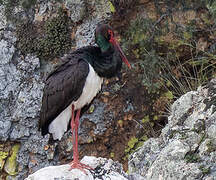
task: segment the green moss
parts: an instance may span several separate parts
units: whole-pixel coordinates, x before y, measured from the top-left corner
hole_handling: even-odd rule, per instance
[[[37,33],[35,25],[30,23],[22,23],[18,25],[17,26],[16,31],[16,35],[18,40],[17,41],[17,48],[21,50],[22,54],[26,55],[30,53],[36,53],[38,48],[38,44]]]
[[[158,116],[156,115],[154,115],[153,120],[158,120]]]
[[[170,100],[173,100],[174,97],[172,91],[166,91],[168,92],[164,93],[164,96]]]
[[[208,149],[207,150],[208,154],[209,153],[216,151],[216,145],[211,141],[213,140],[209,140],[206,145]]]
[[[133,137],[128,141],[128,145],[126,149],[125,150],[126,153],[130,152],[134,147],[135,145],[138,141],[139,140],[135,137]]]
[[[111,1],[108,1],[110,8],[110,10],[113,14],[115,12],[115,8],[112,3]]]
[[[118,123],[120,127],[123,125],[123,120],[118,120]]]
[[[63,10],[60,10],[58,16],[53,18],[54,19],[48,20],[45,24],[45,37],[40,39],[39,43],[39,47],[37,52],[40,57],[47,59],[53,58],[63,54],[64,52],[70,48],[71,44],[68,22],[68,18],[66,14]]]
[[[0,151],[0,159],[4,159],[8,156],[8,152],[6,152]]]
[[[20,148],[20,144],[16,144],[12,147],[11,154],[7,159],[5,164],[4,169],[9,175],[16,175],[18,172],[18,164],[16,160],[18,153],[18,152]]]
[[[205,176],[206,175],[210,173],[210,167],[206,167],[203,165],[202,164],[199,168],[202,172]]]
[[[137,150],[135,149],[139,149],[138,148],[143,146],[144,142],[148,140],[148,137],[145,135],[140,138],[139,139],[139,140],[136,144],[134,149]]]
[[[213,17],[216,17],[216,1],[207,1],[207,7]]]
[[[141,121],[142,123],[146,123],[149,122],[150,118],[149,119],[149,115],[146,115]]]
[[[29,53],[34,53],[41,58],[48,60],[63,55],[66,51],[70,49],[71,45],[71,40],[69,26],[69,22],[70,22],[67,16],[65,11],[63,9],[59,9],[58,16],[53,18],[46,21],[44,25],[40,28],[42,32],[39,33],[38,28],[36,25],[28,23],[24,23],[17,26],[17,30],[16,32],[18,41],[17,45],[18,49],[20,49],[23,55],[24,54],[25,55]]]
[[[111,158],[114,158],[115,157],[115,153],[113,152],[111,152],[110,155]]]
[[[129,140],[128,145],[130,149],[131,147],[131,150],[134,146],[138,141],[139,140],[135,137],[133,137]]]
[[[93,105],[91,105],[88,111],[90,114],[94,112],[95,108],[95,106]]]
[[[9,153],[8,152],[0,151],[0,170],[2,170],[4,166],[5,162],[5,160],[8,156]]]

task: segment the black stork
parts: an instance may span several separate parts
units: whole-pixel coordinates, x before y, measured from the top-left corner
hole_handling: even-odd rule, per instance
[[[123,60],[129,68],[131,67],[126,57],[114,37],[114,33],[111,27],[105,23],[97,26],[95,33],[95,39],[97,46],[87,46],[70,53],[62,59],[63,63],[52,72],[48,76],[46,80],[43,94],[40,118],[40,127],[43,136],[48,133],[52,134],[54,140],[60,140],[65,132],[68,130],[68,124],[71,128],[73,141],[73,160],[70,164],[70,170],[76,168],[85,172],[84,168],[89,169],[92,168],[80,162],[78,152],[78,130],[80,114],[81,110],[84,106],[89,104],[100,90],[104,78],[110,78],[115,76],[120,72]]]

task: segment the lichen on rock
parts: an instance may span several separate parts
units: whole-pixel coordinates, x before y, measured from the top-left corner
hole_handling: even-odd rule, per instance
[[[16,175],[18,172],[18,165],[17,160],[18,152],[20,148],[20,144],[17,144],[13,145],[13,146],[11,150],[11,154],[7,159],[5,164],[4,167],[5,172],[6,172],[10,175]]]

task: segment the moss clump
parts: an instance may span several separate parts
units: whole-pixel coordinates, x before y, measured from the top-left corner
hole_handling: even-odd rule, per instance
[[[5,162],[5,160],[8,156],[9,153],[8,152],[0,151],[0,170],[2,170],[4,166]]]
[[[94,112],[95,108],[96,107],[92,104],[89,109],[88,112],[88,113],[92,114]]]
[[[110,8],[110,10],[113,14],[115,12],[115,8],[112,3],[111,1],[108,1]]]
[[[172,91],[166,91],[168,92],[164,93],[164,95],[167,99],[172,100],[173,100],[174,97]]]
[[[203,165],[202,165],[198,168],[201,170],[204,176],[205,175],[206,175],[210,173],[210,167],[206,167]]]
[[[145,135],[140,138],[139,139],[135,137],[133,137],[128,141],[128,145],[126,149],[125,148],[125,153],[131,153],[137,149],[137,148],[141,147],[146,140],[148,140],[148,137]]]
[[[141,121],[142,123],[146,123],[150,121],[149,115],[146,115]]]
[[[45,35],[44,37],[40,39],[39,44],[38,50],[37,52],[39,56],[46,59],[53,58],[62,54],[71,47],[71,42],[69,30],[69,20],[65,12],[61,9],[58,16],[53,18],[54,19],[48,20],[45,24]]]
[[[12,147],[11,151],[11,155],[7,158],[4,168],[4,170],[10,175],[16,175],[18,172],[18,164],[16,160],[18,153],[18,152],[20,148],[20,144],[16,144]]]
[[[35,25],[28,22],[29,23],[22,23],[17,25],[16,31],[16,35],[18,39],[17,44],[17,48],[21,50],[22,54],[26,55],[30,53],[34,53],[37,52],[38,47],[37,46],[38,43],[36,27]]]
[[[206,145],[208,149],[207,150],[208,154],[209,153],[216,151],[216,145],[211,141],[213,140],[209,140]]]
[[[70,21],[63,9],[60,9],[57,16],[48,20],[43,24],[40,26],[36,26],[35,24],[27,23],[21,24],[17,26],[17,30],[16,32],[18,41],[17,42],[17,48],[25,55],[29,53],[34,53],[40,58],[46,59],[47,60],[60,56],[68,50],[70,49],[71,45],[71,40],[69,26]]]
[[[133,149],[135,145],[138,141],[139,140],[135,137],[132,137],[128,142],[128,146],[125,150],[126,154],[127,153],[131,151],[131,149]]]
[[[110,155],[111,158],[114,158],[115,157],[115,153],[113,152],[111,152]]]

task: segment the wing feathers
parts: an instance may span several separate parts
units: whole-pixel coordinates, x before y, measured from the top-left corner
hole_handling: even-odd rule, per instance
[[[83,60],[76,57],[70,55],[61,66],[60,66],[47,77],[45,84],[41,110],[40,119],[40,127],[42,131],[42,135],[44,135],[48,133],[48,127],[51,122],[67,107],[71,104],[72,101],[76,101],[82,93],[82,90],[84,86],[86,77],[87,77],[89,71],[89,67],[87,62]]]

